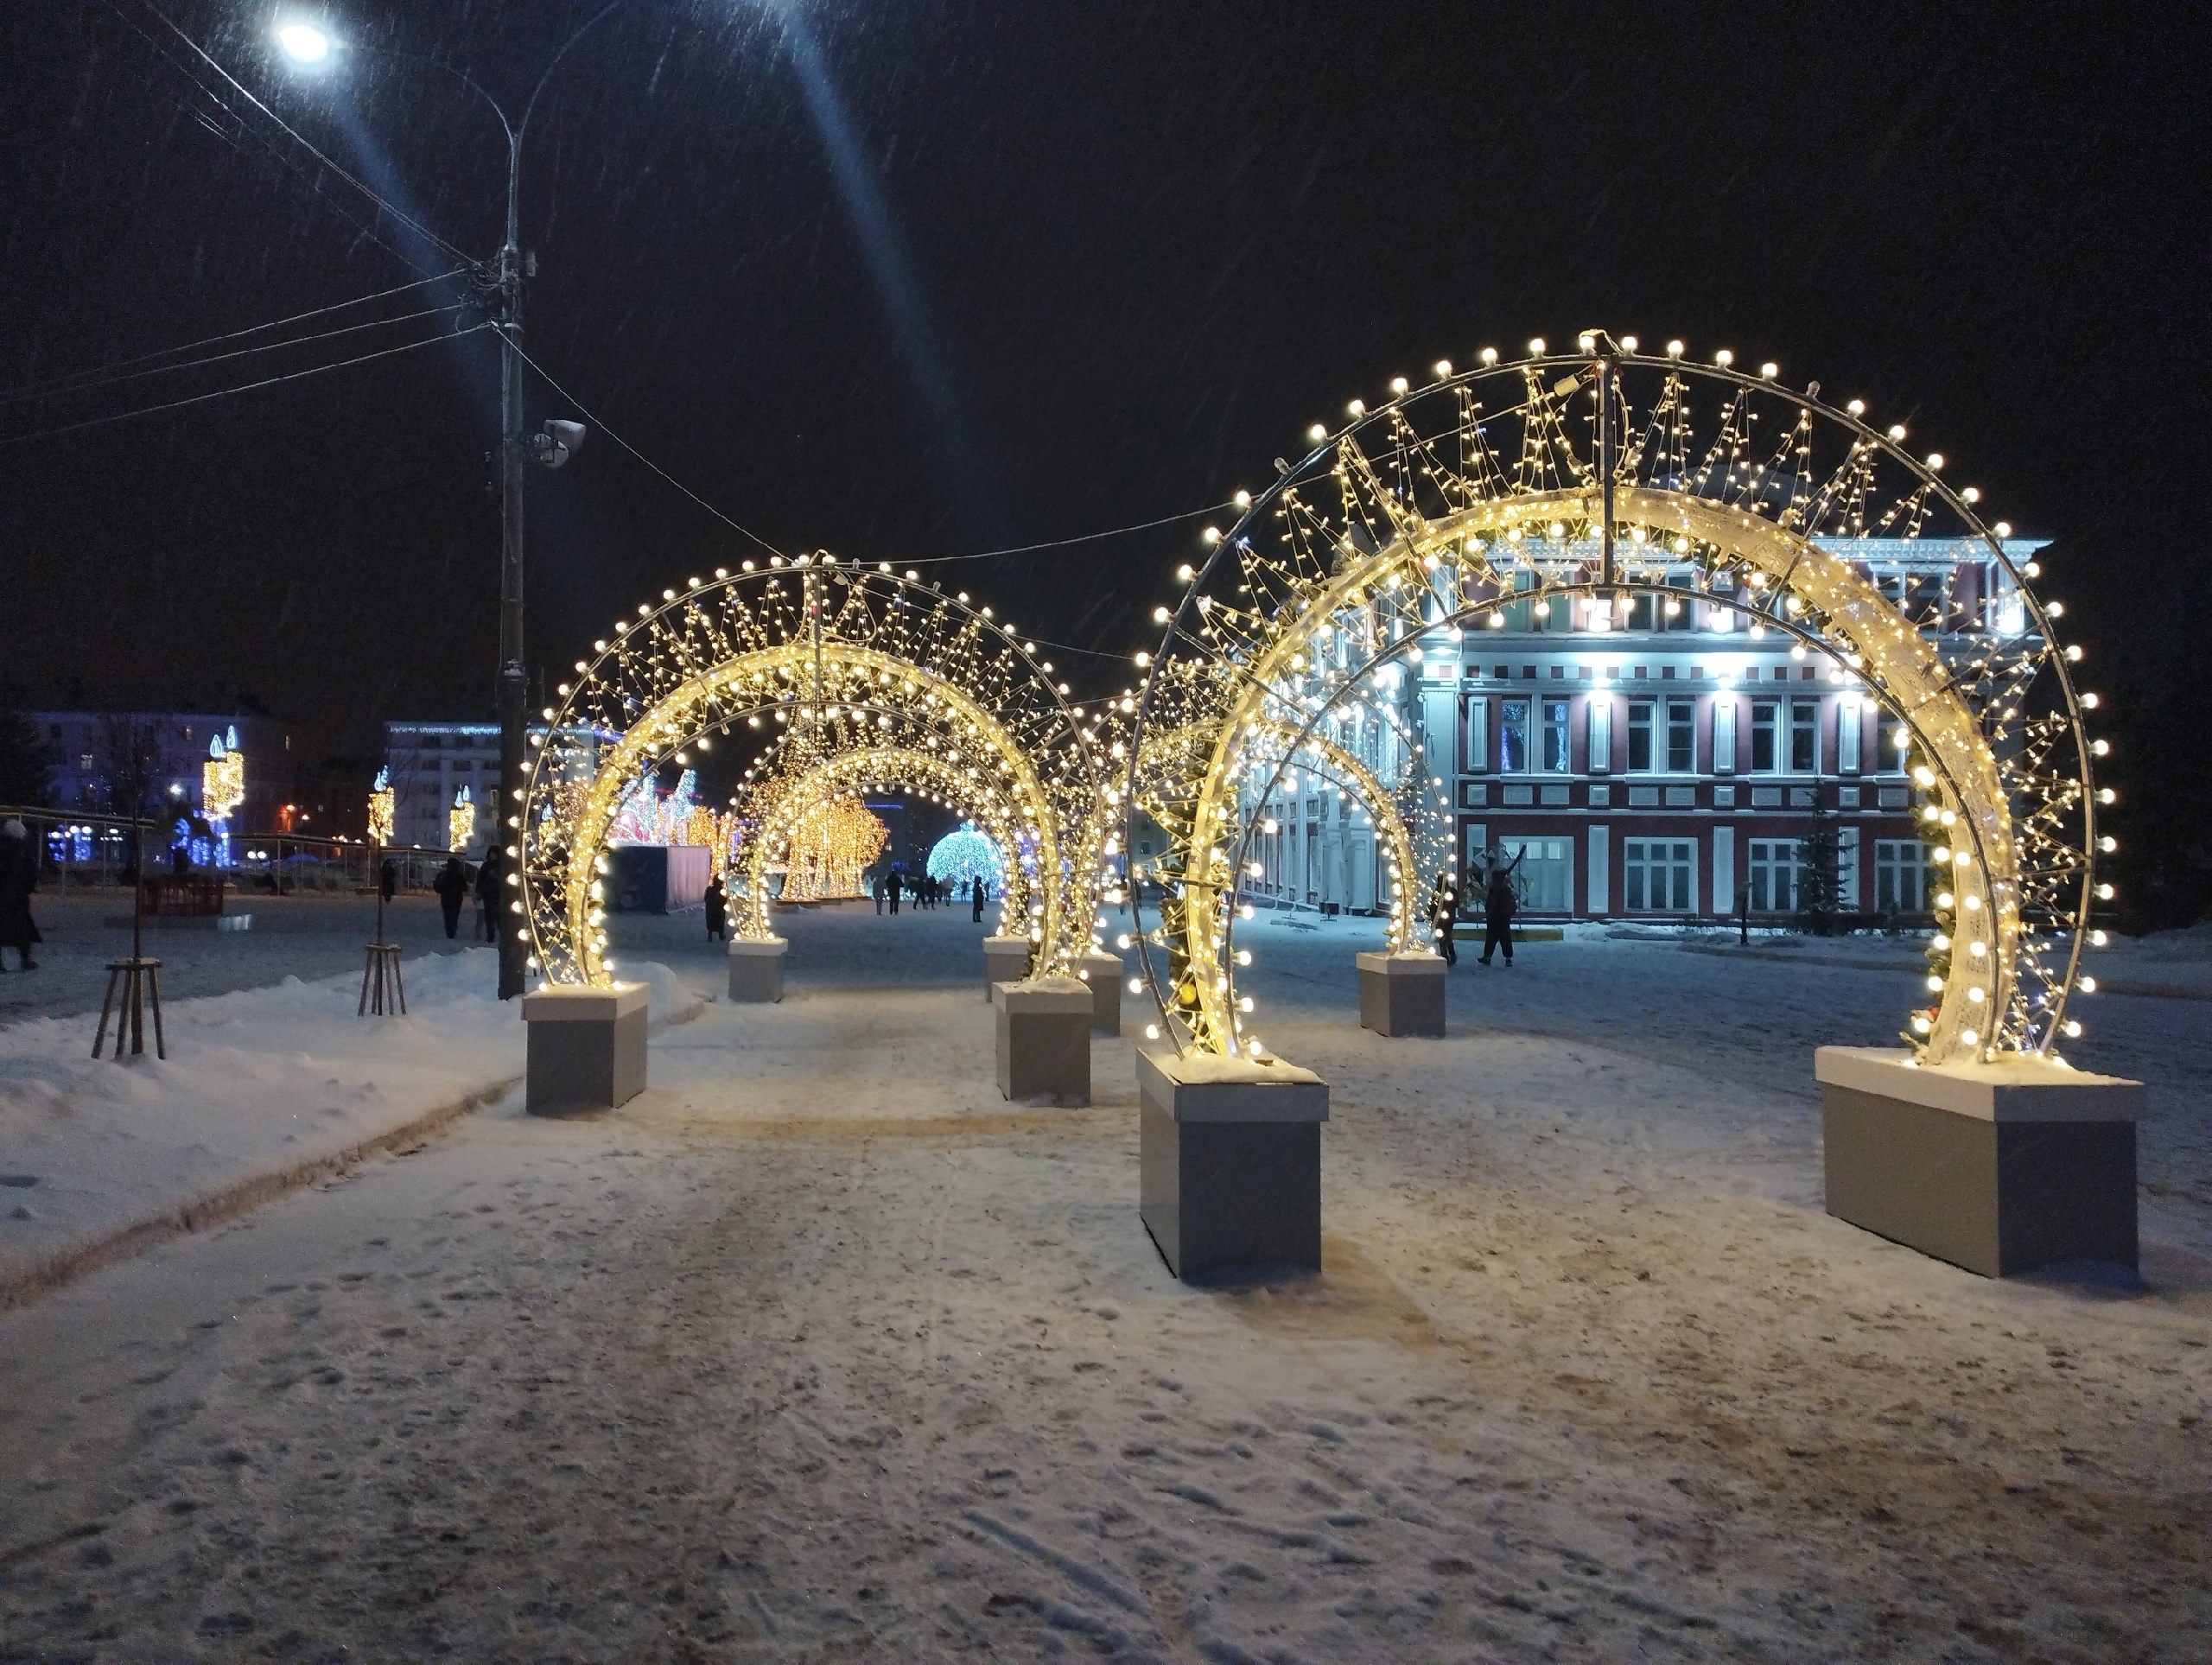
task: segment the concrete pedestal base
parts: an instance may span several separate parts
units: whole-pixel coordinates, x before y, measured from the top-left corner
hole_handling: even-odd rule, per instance
[[[728,998],[734,1002],[769,1003],[779,1001],[783,989],[783,968],[789,941],[782,938],[748,939],[734,937],[728,944]]]
[[[1086,982],[1095,1001],[1090,1026],[1094,1033],[1109,1036],[1119,1036],[1122,993],[1124,973],[1123,961],[1113,954],[1092,953],[1084,955],[1078,963],[1078,975]]]
[[[530,1114],[546,1115],[620,1107],[645,1088],[649,988],[643,983],[618,983],[608,988],[553,987],[524,996],[522,1017],[528,1026],[525,1108]]]
[[[1384,1036],[1443,1036],[1446,1032],[1446,961],[1433,953],[1360,953],[1356,956],[1359,985],[1361,1026]]]
[[[2087,1074],[2037,1058],[1986,1064],[1916,1065],[1904,1052],[1824,1046],[1816,1051],[1815,1074],[1822,1087],[1827,1210],[1831,1215],[1985,1276],[2007,1276],[2059,1261],[2092,1259],[2138,1263],[2135,1128],[2142,1093],[2139,1083]]]
[[[1320,1124],[1328,1118],[1329,1088],[1313,1072],[1286,1064],[1199,1055],[1181,1058],[1140,1052],[1136,1061],[1141,1097],[1141,1218],[1172,1273],[1187,1281],[1284,1268],[1317,1272],[1321,1265]]]
[[[992,988],[999,982],[1018,982],[1027,977],[1033,945],[1027,938],[1017,937],[990,937],[982,939],[984,959],[983,992],[987,1001],[993,999]]]
[[[1085,1106],[1090,1103],[1090,1034],[1093,1008],[1091,990],[1077,978],[1057,977],[994,983],[992,993],[995,1020],[997,1084],[1006,1099],[1024,1101],[1048,1097],[1056,1104]]]

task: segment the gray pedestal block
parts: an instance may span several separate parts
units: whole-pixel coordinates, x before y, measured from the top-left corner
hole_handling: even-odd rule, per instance
[[[1184,1058],[1140,1052],[1137,1061],[1141,1102],[1141,1218],[1172,1273],[1186,1281],[1284,1268],[1319,1271],[1321,1254],[1320,1125],[1328,1116],[1329,1088],[1314,1073],[1287,1064],[1198,1055]]]
[[[728,998],[734,1002],[769,1003],[779,1001],[783,990],[783,969],[789,941],[779,937],[753,939],[736,937],[728,944]]]
[[[1442,1036],[1446,1032],[1446,961],[1433,953],[1357,954],[1361,1026],[1384,1036]]]
[[[989,937],[982,939],[984,966],[983,992],[987,1001],[991,1001],[993,987],[999,982],[1019,982],[1027,975],[1033,945],[1026,937]]]
[[[1090,1035],[1093,1010],[1092,991],[1077,978],[1058,977],[1024,982],[1002,982],[994,985],[997,1083],[1003,1096],[1013,1101],[1048,1097],[1057,1104],[1086,1106],[1090,1103]]]
[[[1904,1052],[1825,1046],[1816,1051],[1815,1077],[1821,1083],[1827,1210],[1831,1215],[1985,1276],[2006,1276],[2063,1260],[2093,1259],[2138,1263],[2135,1122],[2142,1099],[2140,1084],[2080,1072],[2039,1058],[1993,1064],[1918,1065]]]
[[[1093,997],[1094,1006],[1091,1026],[1094,1033],[1109,1036],[1120,1035],[1121,1004],[1124,967],[1122,960],[1112,954],[1095,952],[1084,955],[1078,963],[1078,975],[1086,982]]]
[[[649,988],[643,983],[618,983],[607,988],[551,986],[524,997],[522,1016],[527,1026],[526,1110],[541,1115],[620,1107],[645,1089]]]

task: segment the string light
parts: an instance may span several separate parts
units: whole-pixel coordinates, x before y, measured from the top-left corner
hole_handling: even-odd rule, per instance
[[[1255,830],[1284,759],[1278,726],[1346,747],[1374,774],[1388,712],[1415,709],[1423,637],[1467,626],[1593,630],[1614,624],[1611,594],[1656,594],[1675,617],[1694,599],[1711,616],[1738,615],[1754,643],[1776,631],[1895,726],[1910,778],[1942,830],[1948,887],[1936,900],[1942,948],[1929,948],[1930,1003],[1909,1017],[1906,1037],[1925,1063],[2050,1051],[2079,975],[2087,905],[2113,893],[2093,876],[2099,793],[2089,772],[2106,747],[2082,734],[2067,669],[2080,650],[2061,647],[2025,588],[2036,569],[2008,550],[2009,524],[1977,518],[1980,493],[1954,494],[1939,481],[1945,457],[1907,454],[1902,425],[1881,432],[1781,384],[1776,365],[1745,376],[1725,349],[1701,366],[1670,340],[1662,359],[1613,348],[1612,572],[1599,571],[1604,500],[1597,476],[1599,411],[1588,374],[1559,378],[1539,338],[1522,364],[1497,363],[1369,411],[1274,482],[1230,530],[1198,593],[1154,615],[1166,631],[1158,651],[1142,655],[1144,728],[1130,740],[1127,810],[1149,817],[1167,837],[1148,874],[1160,885],[1158,930],[1136,933],[1145,971],[1177,1046],[1230,1055],[1241,1046],[1236,923],[1249,915]],[[1402,908],[1432,849],[1448,872],[1452,806],[1406,781],[1353,790],[1384,835],[1395,809],[1407,843],[1392,856],[1392,892]],[[1994,581],[1962,588],[1872,570],[1867,556],[1903,548],[1915,573],[1971,569]],[[2058,697],[2028,697],[2046,679]]]

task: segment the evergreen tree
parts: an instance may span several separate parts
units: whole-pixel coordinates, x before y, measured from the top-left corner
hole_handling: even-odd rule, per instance
[[[1841,927],[1841,841],[1834,812],[1824,806],[1815,809],[1813,827],[1801,841],[1796,923],[1801,931],[1822,937],[1836,935]]]
[[[39,732],[36,725],[22,709],[22,690],[10,681],[0,681],[0,804],[21,807],[48,807],[51,803],[55,753],[51,745]]]

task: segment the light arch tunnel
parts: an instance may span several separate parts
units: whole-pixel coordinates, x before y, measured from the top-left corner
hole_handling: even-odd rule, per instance
[[[880,747],[885,737],[917,753],[957,760],[917,766],[911,777],[932,780],[991,813],[1008,844],[1032,855],[1020,925],[1032,941],[1037,975],[1068,975],[1090,945],[1100,878],[1103,782],[1091,758],[1095,737],[1033,650],[983,610],[884,572],[838,567],[827,560],[694,582],[601,642],[547,714],[515,819],[522,853],[513,906],[530,931],[532,964],[552,985],[607,984],[604,848],[625,783],[742,727],[759,731],[804,729],[824,758]]]
[[[868,791],[916,791],[934,796],[955,809],[995,843],[1006,857],[1006,882],[996,901],[1001,934],[1030,934],[1030,897],[1047,887],[1046,850],[1012,797],[971,765],[963,766],[920,744],[857,743],[809,759],[770,779],[758,820],[744,836],[734,870],[741,878],[735,912],[740,935],[757,941],[773,938],[766,871],[787,845],[794,827],[813,810],[834,798]]]
[[[1395,789],[1385,783],[1357,753],[1322,730],[1321,715],[1269,709],[1252,720],[1251,741],[1236,761],[1243,772],[1236,785],[1245,836],[1231,856],[1246,876],[1262,878],[1266,867],[1255,853],[1271,829],[1264,811],[1294,774],[1300,772],[1326,782],[1364,812],[1372,829],[1382,876],[1388,880],[1389,901],[1383,911],[1388,952],[1417,951],[1425,940],[1419,935],[1421,874],[1441,870],[1449,860],[1449,842],[1432,831],[1425,839],[1416,830],[1423,817],[1408,816],[1406,800],[1419,795],[1420,754],[1412,740],[1398,735],[1412,780]],[[1188,799],[1178,798],[1176,785],[1205,766],[1219,736],[1212,727],[1193,724],[1153,737],[1140,773],[1151,785],[1141,794],[1140,809],[1154,828],[1163,828],[1187,811]]]
[[[1991,1058],[2022,1045],[2046,1050],[2058,1031],[2078,939],[2042,1022],[2027,1022],[2021,984],[2023,861],[2012,806],[1982,727],[1934,645],[1852,564],[1758,514],[1682,493],[1620,486],[1612,502],[1615,525],[1673,551],[1669,564],[1745,570],[1751,596],[1734,604],[1846,665],[1913,738],[1916,779],[1951,840],[1944,931],[1955,975],[1932,975],[1939,997],[1932,1014],[1914,1020],[1921,1056],[1930,1060]],[[1177,975],[1156,994],[1176,1038],[1205,1051],[1236,1052],[1249,1007],[1236,992],[1236,937],[1254,824],[1236,784],[1271,743],[1284,689],[1298,685],[1320,639],[1382,598],[1399,597],[1412,611],[1308,715],[1316,721],[1431,632],[1486,623],[1506,602],[1596,594],[1598,582],[1566,581],[1516,562],[1529,531],[1596,522],[1605,511],[1594,485],[1497,498],[1400,531],[1373,554],[1339,562],[1330,578],[1242,665],[1210,755],[1191,779],[1188,848],[1178,918],[1161,918]],[[1615,592],[1680,594],[1663,582],[1623,573],[1607,588]],[[1535,588],[1516,587],[1521,570],[1535,571]],[[2085,864],[2080,877],[2084,904],[2091,880]],[[1467,552],[1487,538],[1481,557]]]

